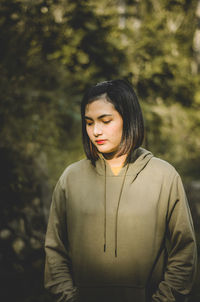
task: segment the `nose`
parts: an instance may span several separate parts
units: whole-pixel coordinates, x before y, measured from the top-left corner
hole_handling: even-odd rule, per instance
[[[97,123],[95,125],[94,123],[93,134],[95,137],[96,137],[102,134],[102,130],[101,126]]]

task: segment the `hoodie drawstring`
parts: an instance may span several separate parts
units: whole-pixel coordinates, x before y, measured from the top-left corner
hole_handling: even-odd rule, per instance
[[[126,170],[125,170],[122,182],[118,199],[116,214],[115,219],[115,257],[117,257],[117,251],[118,229],[118,217],[119,207],[123,190],[126,176],[128,170],[129,164],[127,164]],[[105,165],[105,174],[104,191],[104,252],[106,252],[106,207],[107,203],[106,192],[106,182],[107,184],[106,177],[106,164],[104,161]]]
[[[120,203],[123,190],[124,185],[127,172],[129,165],[128,163],[123,177],[123,178],[121,187],[119,196],[118,201],[116,213],[115,226],[115,257],[117,257],[117,245],[118,235],[117,237],[118,233],[118,217],[119,207]]]

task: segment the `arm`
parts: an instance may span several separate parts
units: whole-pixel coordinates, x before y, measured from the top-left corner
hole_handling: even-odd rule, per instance
[[[158,302],[186,301],[186,298],[190,292],[194,281],[196,270],[197,257],[196,244],[192,220],[189,208],[180,176],[177,174],[173,182],[169,203],[169,209],[167,217],[167,230],[170,246],[167,264],[164,275],[163,281],[159,285],[157,290],[152,297],[152,302]]]
[[[67,233],[66,210],[66,202],[65,193],[61,187],[60,182],[58,182],[53,194],[52,205],[51,203],[50,213],[46,236],[45,245],[46,258],[45,267],[45,286],[56,298],[56,302],[72,302],[77,301],[77,291],[73,283],[71,272],[71,263],[68,252],[67,247]]]

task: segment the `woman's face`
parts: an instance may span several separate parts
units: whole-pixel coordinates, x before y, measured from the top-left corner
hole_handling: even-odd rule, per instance
[[[104,154],[112,153],[116,154],[119,150],[123,132],[123,120],[120,114],[115,108],[112,103],[108,102],[105,98],[99,99],[88,104],[85,111],[86,129],[87,133],[91,141],[96,147],[100,153],[106,153]]]

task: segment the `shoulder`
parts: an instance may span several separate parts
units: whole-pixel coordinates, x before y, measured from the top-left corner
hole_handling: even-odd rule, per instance
[[[154,173],[158,175],[166,176],[172,178],[179,175],[174,166],[168,162],[160,158],[156,157],[153,156],[149,162],[148,166],[151,170],[153,174]]]
[[[160,158],[153,156],[150,161],[150,163],[152,166],[153,167],[156,169],[162,169],[164,171],[168,171],[173,172],[171,171],[176,171],[174,166],[168,162]]]
[[[84,170],[85,171],[89,171],[87,170],[91,169],[92,163],[91,165],[91,161],[85,158],[81,160],[73,163],[71,164],[65,169],[60,177],[59,181],[61,185],[61,186],[65,183],[68,178],[74,178],[74,179],[81,176]]]

